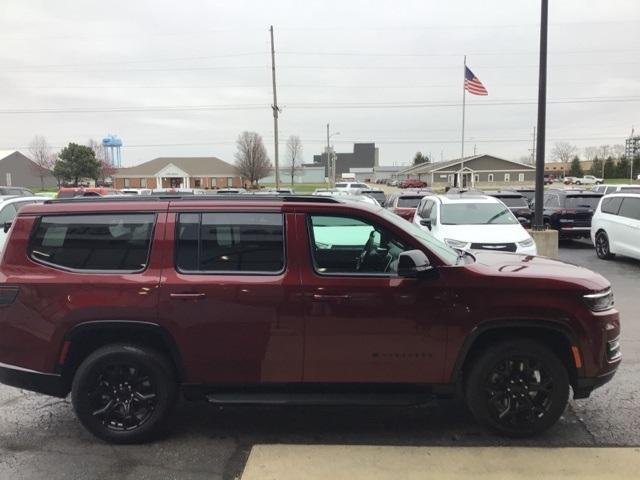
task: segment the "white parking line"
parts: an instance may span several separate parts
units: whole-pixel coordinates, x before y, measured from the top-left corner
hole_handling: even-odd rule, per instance
[[[242,476],[242,480],[393,480],[401,479],[414,480],[472,480],[560,479],[583,480],[623,480],[640,478],[640,448],[540,448],[518,447],[394,447],[334,445],[329,446],[313,445],[255,445],[252,450]]]

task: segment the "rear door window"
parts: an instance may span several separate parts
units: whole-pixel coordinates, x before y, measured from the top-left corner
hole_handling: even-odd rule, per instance
[[[283,215],[279,213],[241,213],[218,212],[214,213],[183,213],[179,215],[177,238],[176,266],[179,271],[190,273],[226,273],[230,272],[247,273],[281,273],[284,268],[284,230]]]
[[[636,220],[640,220],[640,198],[627,197],[623,199],[619,212],[619,215],[625,217]]]
[[[601,196],[585,196],[574,195],[570,196],[567,196],[565,202],[565,208],[588,208],[595,209],[600,201]]]
[[[623,197],[609,197],[611,198],[606,198],[602,200],[601,211],[608,214],[617,215],[621,205]]]
[[[397,207],[400,208],[417,208],[420,202],[423,197],[421,196],[402,196],[398,198]]]
[[[110,214],[43,216],[38,223],[29,245],[29,255],[36,261],[50,265],[75,270],[104,271],[122,271],[135,272],[144,270],[147,265],[155,220],[155,214],[136,214]]]

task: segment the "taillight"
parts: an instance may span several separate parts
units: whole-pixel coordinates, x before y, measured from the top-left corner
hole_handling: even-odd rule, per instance
[[[0,305],[5,305],[12,304],[15,300],[19,291],[19,286],[0,286]]]

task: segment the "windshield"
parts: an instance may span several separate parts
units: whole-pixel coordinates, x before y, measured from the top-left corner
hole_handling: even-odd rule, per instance
[[[601,197],[599,196],[574,196],[566,196],[565,208],[591,208],[595,209],[597,206]]]
[[[386,195],[382,191],[376,192],[368,192],[364,191],[366,192],[362,192],[363,194],[373,198],[381,204],[381,205],[385,203],[386,199]]]
[[[528,203],[526,199],[523,197],[508,196],[504,197],[496,197],[509,207],[528,207]]]
[[[448,265],[456,265],[458,258],[458,253],[433,236],[432,234],[420,228],[416,225],[403,219],[387,210],[382,209],[377,212],[392,223],[411,235],[427,248],[434,253]]]
[[[397,206],[400,208],[417,208],[420,202],[423,197],[421,196],[403,196],[398,198]]]
[[[513,215],[508,208],[501,204],[487,203],[460,203],[458,204],[446,204],[441,206],[441,223],[445,225],[471,225],[494,224],[518,224],[519,222]]]

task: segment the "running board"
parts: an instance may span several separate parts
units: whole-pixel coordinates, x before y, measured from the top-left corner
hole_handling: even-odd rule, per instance
[[[365,406],[388,405],[406,406],[427,404],[434,400],[434,396],[425,394],[359,394],[347,393],[343,394],[329,393],[240,393],[207,393],[206,398],[210,403],[219,404],[258,404],[281,405],[361,405]]]

